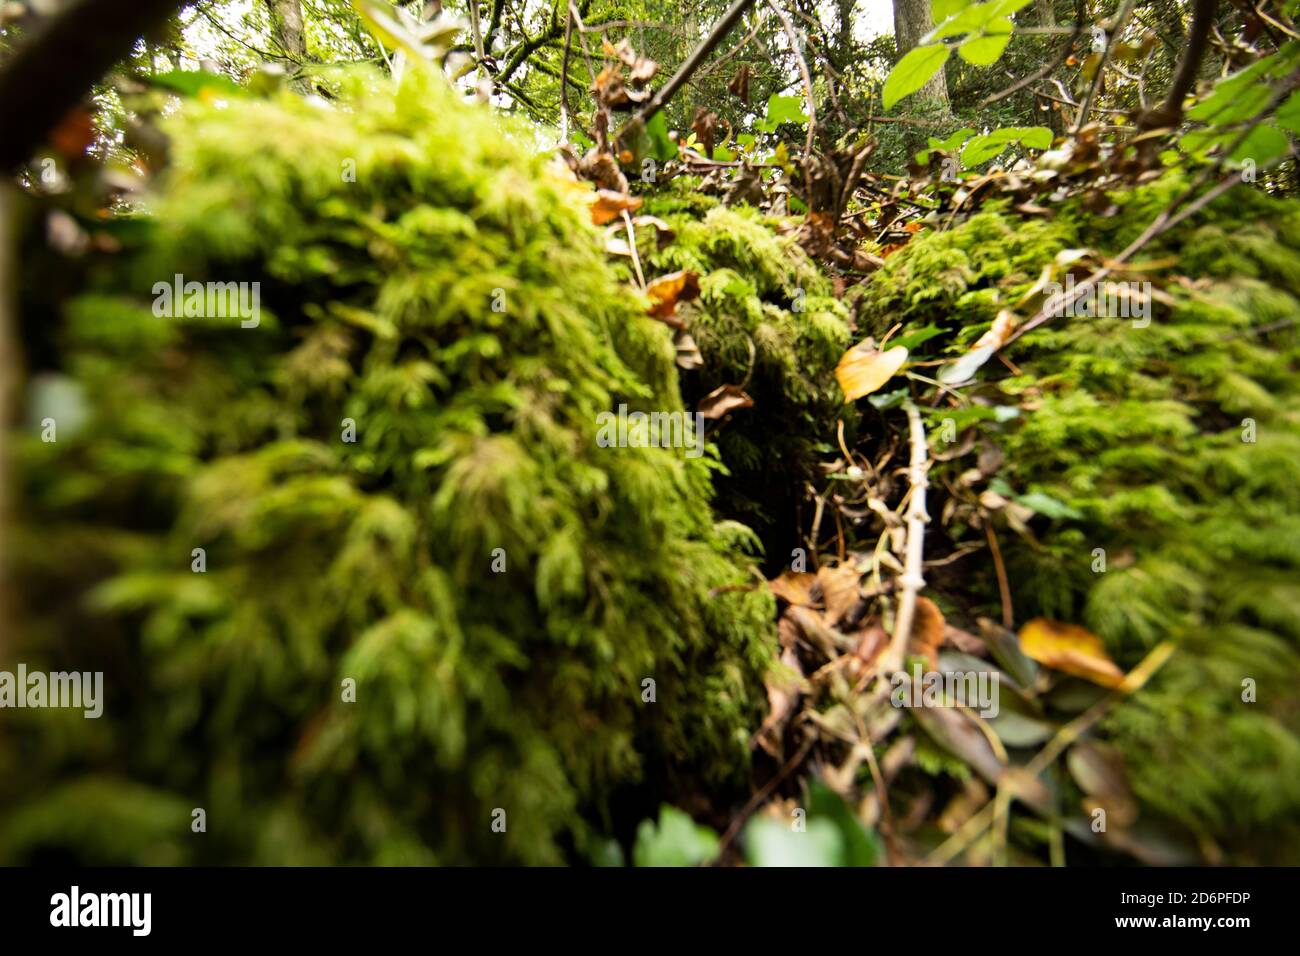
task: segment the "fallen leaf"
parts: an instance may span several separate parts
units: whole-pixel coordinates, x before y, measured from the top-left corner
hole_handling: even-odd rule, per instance
[[[696,411],[706,420],[717,420],[732,411],[753,407],[753,399],[737,385],[726,384],[718,387],[699,401]]]
[[[783,650],[778,666],[770,668],[765,678],[766,689],[768,694],[769,712],[755,736],[755,740],[760,747],[771,756],[779,758],[782,752],[781,740],[784,730],[801,696],[805,681],[797,652],[792,644]]]
[[[902,368],[908,356],[908,349],[898,346],[883,352],[875,348],[872,340],[868,339],[845,352],[836,367],[836,377],[848,403],[878,390]]]
[[[683,329],[678,329],[674,341],[676,363],[680,368],[691,370],[703,367],[704,361],[697,344],[691,335]]]
[[[789,570],[785,570],[776,578],[768,582],[769,588],[773,594],[793,605],[809,606],[813,603],[811,592],[817,576],[810,572],[796,572]]]
[[[1085,810],[1100,806],[1106,810],[1109,823],[1122,827],[1131,826],[1137,819],[1138,807],[1131,788],[1122,756],[1112,747],[1092,741],[1080,741],[1067,752],[1066,763],[1072,777],[1087,796],[1084,801]]]
[[[1044,665],[1107,687],[1118,687],[1124,680],[1123,671],[1107,656],[1100,638],[1080,626],[1036,617],[1025,625],[1019,635],[1020,647],[1024,654]]]
[[[1014,314],[1006,309],[1000,311],[991,326],[975,343],[971,351],[989,346],[994,350],[1001,348],[1007,338],[1013,330],[1016,324]]]
[[[932,671],[938,668],[938,651],[945,638],[945,620],[943,614],[935,603],[926,597],[918,596],[916,600],[915,614],[907,652],[909,656],[926,657]]]
[[[652,317],[681,328],[681,321],[676,319],[676,309],[679,302],[691,301],[700,295],[698,274],[688,270],[684,270],[658,277],[647,284],[646,293],[652,303],[648,314]]]
[[[624,210],[636,210],[642,203],[641,198],[607,189],[599,189],[591,208],[592,221],[596,225],[604,225],[619,217]]]
[[[858,602],[861,573],[851,565],[846,564],[833,568],[823,566],[817,570],[816,579],[821,588],[826,619],[832,626],[839,625]]]

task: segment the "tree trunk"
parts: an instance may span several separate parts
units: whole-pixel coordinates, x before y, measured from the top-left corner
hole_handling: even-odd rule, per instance
[[[306,59],[306,45],[302,9],[300,0],[267,0],[273,34],[278,50],[282,54],[280,59],[289,75],[294,78],[295,85],[300,87],[304,85],[298,76]]]
[[[934,27],[929,0],[893,0],[894,22],[897,49],[900,57],[914,48],[920,39]],[[949,102],[944,72],[941,68],[915,95],[918,103],[925,102],[929,110],[939,109],[945,114],[949,112]]]

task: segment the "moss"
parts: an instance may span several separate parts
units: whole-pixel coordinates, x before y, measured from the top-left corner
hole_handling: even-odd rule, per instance
[[[998,479],[1010,493],[1042,492],[1076,514],[1034,518],[1028,536],[1001,532],[1018,621],[1041,615],[1084,623],[1104,638],[1111,653],[1127,668],[1162,639],[1177,640],[1179,651],[1148,688],[1117,710],[1103,728],[1121,747],[1148,815],[1178,822],[1237,861],[1294,862],[1300,852],[1300,696],[1294,682],[1300,667],[1299,531],[1300,389],[1300,207],[1243,186],[1141,254],[1146,261],[1170,257],[1189,281],[1169,283],[1146,328],[1123,318],[1056,318],[1006,350],[1019,375],[989,365],[971,394],[984,403],[1021,405],[1019,418],[976,426],[1006,454]],[[949,232],[921,237],[890,259],[886,269],[863,290],[858,313],[867,330],[882,330],[901,318],[946,327],[950,335],[933,341],[934,351],[964,352],[1001,309],[1019,300],[1061,249],[1077,246],[1115,255],[1187,182],[1174,175],[1123,195],[1121,215],[1105,220],[1068,207],[1053,222],[1025,221],[996,206]],[[987,570],[962,583],[996,617],[996,592]],[[971,467],[967,456],[936,467],[935,486]],[[1243,702],[1244,679],[1258,684],[1258,702]],[[1094,573],[1096,547],[1108,557],[1106,573]]]
[[[790,515],[804,483],[813,475],[820,453],[835,447],[837,421],[844,412],[852,436],[853,412],[845,407],[832,370],[851,341],[848,310],[835,293],[833,283],[799,246],[791,232],[781,233],[782,222],[744,206],[709,205],[707,199],[689,191],[689,181],[648,200],[647,210],[666,219],[676,234],[672,242],[651,257],[651,265],[662,272],[687,269],[700,275],[700,298],[684,311],[689,330],[703,356],[703,368],[684,375],[683,389],[689,404],[723,384],[742,384],[754,400],[754,409],[737,412],[717,429],[716,438],[726,473],[717,480],[719,510],[764,532],[773,564],[787,564],[792,544]]]
[[[91,419],[53,444],[21,440],[28,661],[108,671],[107,727],[89,743],[46,749],[29,724],[0,739],[0,760],[36,752],[20,791],[0,786],[5,803],[106,766],[161,798],[207,808],[211,839],[181,842],[187,859],[211,862],[560,862],[606,826],[610,797],[643,777],[663,784],[723,795],[747,773],[747,734],[761,713],[772,609],[767,594],[715,589],[747,581],[755,542],[746,529],[713,523],[710,463],[667,448],[600,448],[597,416],[623,402],[638,410],[681,411],[670,334],[612,274],[574,190],[526,149],[524,133],[461,103],[439,78],[415,72],[396,90],[367,72],[344,75],[337,109],[290,97],[188,106],[170,125],[174,163],[151,207],[147,244],[97,271],[94,290],[67,306],[61,338],[62,372],[83,391]],[[153,317],[150,290],[180,272],[187,280],[261,282],[259,326],[241,329],[238,319]],[[53,830],[11,831],[7,859],[30,858]],[[147,845],[123,838],[106,846],[113,863],[147,862]],[[657,702],[642,703],[643,679],[656,680]],[[190,570],[194,548],[206,550],[206,572]],[[344,681],[356,681],[355,704],[341,700]],[[506,811],[506,832],[493,832],[494,809]]]

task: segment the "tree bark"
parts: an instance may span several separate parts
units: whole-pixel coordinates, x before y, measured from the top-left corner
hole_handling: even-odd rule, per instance
[[[920,39],[934,27],[929,0],[893,0],[894,25],[897,49],[900,57],[917,46]],[[931,110],[938,108],[945,113],[949,112],[949,102],[944,72],[941,68],[915,95],[918,102],[926,102]]]
[[[306,57],[306,44],[302,9],[300,0],[266,0],[270,15],[273,36],[278,47],[283,56],[279,58],[289,75],[295,78],[295,84],[301,86],[302,82],[298,77]]]

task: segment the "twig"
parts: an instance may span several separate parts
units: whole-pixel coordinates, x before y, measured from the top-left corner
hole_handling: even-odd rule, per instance
[[[899,580],[902,590],[899,600],[894,633],[890,646],[882,657],[882,670],[887,673],[899,670],[904,663],[907,645],[910,637],[918,593],[925,585],[923,574],[923,548],[925,528],[929,518],[926,508],[927,473],[929,462],[924,426],[917,406],[910,400],[903,404],[908,418],[911,443],[909,470],[910,495],[906,520],[906,551],[903,574]]]
[[[628,211],[624,208],[622,215],[626,227],[630,249],[630,253],[641,290],[645,290],[646,284],[639,258],[633,221]]]
[[[691,76],[712,51],[731,30],[741,17],[753,4],[756,0],[735,0],[706,37],[692,52],[669,80],[645,105],[628,125],[638,121],[645,124],[659,111]]]
[[[1014,614],[1008,580],[998,543],[990,521],[985,521],[986,534],[994,562],[999,588],[1002,608],[1003,626],[1008,629],[1012,629],[1014,625]]]
[[[574,18],[572,4],[570,4],[567,13],[560,79],[561,99],[561,133],[560,140],[561,144],[567,143],[569,139],[568,131],[570,112],[568,96],[568,72],[570,60],[572,31]]]
[[[1199,68],[1208,46],[1210,28],[1213,24],[1219,0],[1195,0],[1192,19],[1183,56],[1178,66],[1177,72],[1171,85],[1164,105],[1165,111],[1176,117],[1181,117],[1183,100],[1194,85]]]
[[[1126,0],[1115,20],[1105,49],[1097,65],[1094,81],[1089,88],[1081,106],[1074,129],[1075,134],[1086,124],[1092,104],[1099,92],[1104,78],[1104,73],[1112,52],[1119,41],[1134,6],[1136,0]]]
[[[1083,0],[1078,0],[1075,16],[1075,24],[1070,36],[1054,58],[1038,70],[999,92],[987,97],[979,103],[977,108],[982,109],[1023,89],[1048,76],[1065,61],[1083,31],[1085,16],[1085,6]],[[1052,32],[1058,32],[1064,28],[1051,27]],[[1023,33],[1023,29],[1016,32]]]
[[[784,11],[777,5],[776,0],[767,0],[768,5],[779,19],[798,63],[805,89],[808,114],[808,126],[805,149],[807,155],[812,154],[816,129],[816,115],[813,83],[807,63],[799,47],[797,35],[794,30],[793,25]]]

